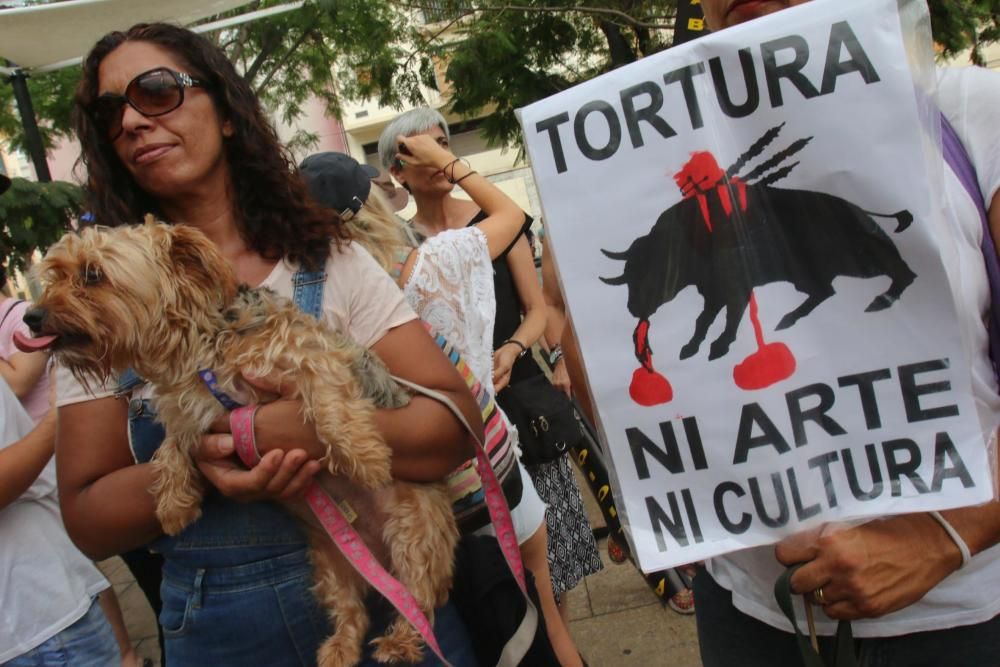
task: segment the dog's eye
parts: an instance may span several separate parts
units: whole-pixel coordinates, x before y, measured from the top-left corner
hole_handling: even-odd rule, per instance
[[[95,267],[88,267],[85,272],[83,277],[84,279],[84,283],[89,286],[98,284],[102,279],[102,275],[99,269]]]

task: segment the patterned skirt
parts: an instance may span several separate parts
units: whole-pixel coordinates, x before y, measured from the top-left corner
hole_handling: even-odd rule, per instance
[[[548,506],[546,513],[546,522],[548,537],[548,557],[553,588],[557,598],[563,593],[576,587],[583,578],[602,569],[602,562],[585,509],[582,497],[567,454],[553,462],[526,467],[540,497]]]

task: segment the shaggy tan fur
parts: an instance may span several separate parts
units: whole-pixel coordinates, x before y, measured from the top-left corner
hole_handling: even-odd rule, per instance
[[[157,409],[167,435],[153,460],[157,478],[153,489],[157,515],[166,533],[175,535],[200,516],[204,482],[191,456],[210,424],[225,411],[196,373],[200,369],[213,369],[226,393],[261,399],[241,378],[242,373],[278,379],[282,386],[294,386],[304,405],[303,418],[312,422],[327,449],[320,481],[336,500],[348,500],[360,518],[355,527],[380,561],[412,592],[426,616],[447,599],[453,572],[453,555],[458,535],[446,489],[440,484],[412,484],[391,479],[391,451],[373,422],[375,407],[401,407],[410,397],[391,378],[386,368],[369,352],[268,290],[239,287],[229,266],[209,240],[194,228],[147,221],[144,225],[111,229],[87,228],[78,235],[68,235],[49,250],[38,271],[45,290],[37,305],[46,313],[39,333],[60,335],[52,349],[82,382],[99,381],[130,367],[155,386]],[[319,664],[331,667],[358,663],[369,621],[364,604],[366,584],[318,525],[303,502],[289,504],[307,527],[317,598],[328,609],[335,631],[319,649]],[[381,662],[416,661],[422,657],[423,639],[401,616],[376,643],[375,658]]]

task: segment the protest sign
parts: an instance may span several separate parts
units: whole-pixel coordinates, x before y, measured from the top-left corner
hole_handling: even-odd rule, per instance
[[[948,232],[941,202],[942,165],[936,139],[930,42],[923,3],[904,0],[819,0],[667,50],[532,105],[519,112],[554,255],[613,465],[614,490],[641,567],[647,572],[779,539],[822,522],[975,504],[992,498],[991,469],[971,393],[968,359],[955,325],[955,305],[936,245]]]

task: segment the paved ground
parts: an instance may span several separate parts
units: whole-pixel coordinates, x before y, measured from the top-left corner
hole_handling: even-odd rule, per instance
[[[129,635],[140,657],[152,659],[155,665],[159,667],[160,657],[155,617],[145,597],[122,560],[116,557],[99,563],[99,566],[112,584],[117,594]]]
[[[615,667],[632,665],[646,667],[700,667],[694,618],[678,614],[663,606],[631,563],[616,564],[608,560],[603,539],[600,545],[605,564],[603,571],[590,577],[567,596],[571,631],[583,655],[592,667]],[[160,664],[155,622],[151,609],[128,570],[116,557],[100,564],[117,591],[129,633],[141,657],[153,659],[156,666]],[[604,523],[594,502],[588,502],[589,515],[596,526]],[[585,500],[592,500],[584,490]]]
[[[632,665],[646,667],[701,667],[701,661],[698,649],[694,616],[679,614],[664,606],[631,563],[616,564],[608,559],[604,539],[599,545],[605,569],[587,579],[567,596],[571,632],[582,654],[592,667],[615,667]],[[596,527],[604,524],[596,504],[579,479],[591,521]]]

